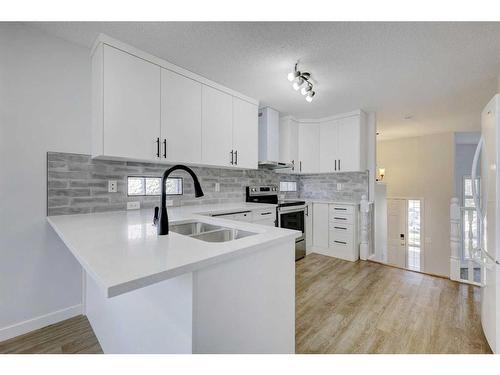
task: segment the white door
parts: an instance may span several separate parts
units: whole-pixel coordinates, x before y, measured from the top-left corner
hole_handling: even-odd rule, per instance
[[[360,124],[360,116],[352,116],[354,117],[349,117],[338,120],[338,135],[339,139],[338,146],[338,155],[337,157],[340,171],[344,172],[355,171],[362,171],[361,158],[361,152],[360,147],[361,143]]]
[[[194,163],[200,163],[202,159],[201,122],[201,85],[200,83],[163,68],[161,70],[161,158],[171,162]]]
[[[285,118],[280,121],[279,151],[280,155],[279,161],[293,164],[292,172],[298,172],[298,123],[294,120],[290,118]]]
[[[319,125],[315,123],[305,123],[299,125],[299,139],[298,143],[299,155],[299,172],[304,173],[315,173],[319,172]]]
[[[205,164],[219,166],[231,166],[232,159],[231,154],[233,150],[232,143],[232,96],[208,86],[202,84],[202,162]]]
[[[234,158],[234,162],[237,167],[246,168],[251,168],[256,169],[258,162],[258,107],[241,99],[233,97],[233,148],[235,153]]]
[[[104,142],[104,154],[108,156],[123,157],[146,160],[158,160],[158,151],[160,132],[160,118],[161,114],[160,103],[160,67],[151,63],[109,46],[104,45],[104,99],[104,112],[103,116],[104,128],[103,134]]]
[[[389,264],[399,267],[404,268],[406,267],[406,250],[407,228],[407,203],[406,199],[387,199],[387,218],[388,240],[388,249],[387,260]]]
[[[319,248],[320,250],[324,250],[328,249],[329,245],[329,205],[324,203],[313,203],[313,218],[312,222],[313,228],[313,243],[315,248]]]
[[[319,125],[320,129],[320,139],[319,150],[320,154],[319,158],[320,166],[320,172],[334,172],[337,170],[338,164],[338,121],[330,120]]]

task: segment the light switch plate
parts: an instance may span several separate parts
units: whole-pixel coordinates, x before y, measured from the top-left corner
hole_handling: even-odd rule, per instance
[[[140,202],[138,201],[130,201],[132,202],[127,202],[127,210],[133,210],[140,209]]]
[[[108,192],[112,193],[116,193],[117,191],[117,181],[115,180],[108,180]]]

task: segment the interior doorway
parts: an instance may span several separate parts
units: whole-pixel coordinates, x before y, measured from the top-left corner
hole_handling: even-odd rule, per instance
[[[387,198],[387,205],[388,246],[387,262],[392,265],[416,271],[423,271],[423,248],[422,244],[423,232],[423,200],[419,198]]]

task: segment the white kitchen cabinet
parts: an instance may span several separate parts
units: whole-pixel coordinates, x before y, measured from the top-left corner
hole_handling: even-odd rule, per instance
[[[327,249],[329,245],[329,205],[326,203],[313,203],[313,247],[317,249]]]
[[[319,173],[319,125],[315,123],[300,123],[298,131],[298,151],[299,163],[298,168],[299,173]]]
[[[363,136],[362,138],[361,129],[360,116],[352,116],[350,117],[346,117],[338,120],[338,140],[339,138],[337,155],[338,163],[338,171],[344,172],[359,171],[364,171],[366,168],[365,163],[362,157],[363,153],[362,147],[364,147]]]
[[[233,134],[233,100],[232,96],[219,90],[203,85],[202,88],[202,162],[205,164],[219,166],[230,166],[234,165]]]
[[[280,119],[280,123],[279,130],[280,134],[279,139],[279,160],[283,162],[287,162],[293,165],[291,172],[298,172],[299,163],[298,162],[298,143],[299,137],[298,130],[299,126],[297,121],[296,121],[290,117],[285,117]]]
[[[325,122],[320,123],[319,128],[320,128],[319,149],[320,154],[319,157],[319,168],[321,173],[332,172],[336,172],[339,163],[338,159],[339,139],[339,128],[337,120],[330,120]]]
[[[244,168],[251,168],[256,169],[258,164],[258,106],[233,96],[233,101],[232,114],[233,118],[232,125],[232,150],[234,150],[234,166]]]
[[[103,74],[99,78],[94,74],[93,93],[103,101],[99,102],[94,100],[93,137],[95,141],[93,148],[93,156],[104,156],[122,158],[130,158],[144,160],[157,160],[160,131],[160,67],[144,60],[107,45],[102,45],[94,56],[93,69]]]
[[[169,162],[197,163],[201,163],[202,159],[202,109],[201,98],[202,86],[200,83],[171,71],[161,68],[161,158],[165,159]]]

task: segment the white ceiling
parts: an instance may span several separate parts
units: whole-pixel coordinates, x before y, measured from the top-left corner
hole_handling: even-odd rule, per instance
[[[31,25],[90,48],[98,33],[102,32],[167,60],[259,100],[265,105],[270,105],[284,114],[290,114],[299,118],[319,118],[360,108],[377,112],[380,139],[387,139],[450,131],[478,130],[480,111],[495,92],[500,71],[500,23],[354,23],[332,22],[325,23],[303,22],[270,23],[218,22],[136,22],[113,23],[109,22],[61,23],[31,23]],[[293,90],[285,77],[299,58],[301,68],[310,72],[317,83],[315,87],[317,94],[313,103],[307,103],[302,96]],[[409,121],[403,118],[409,115],[414,116]]]

